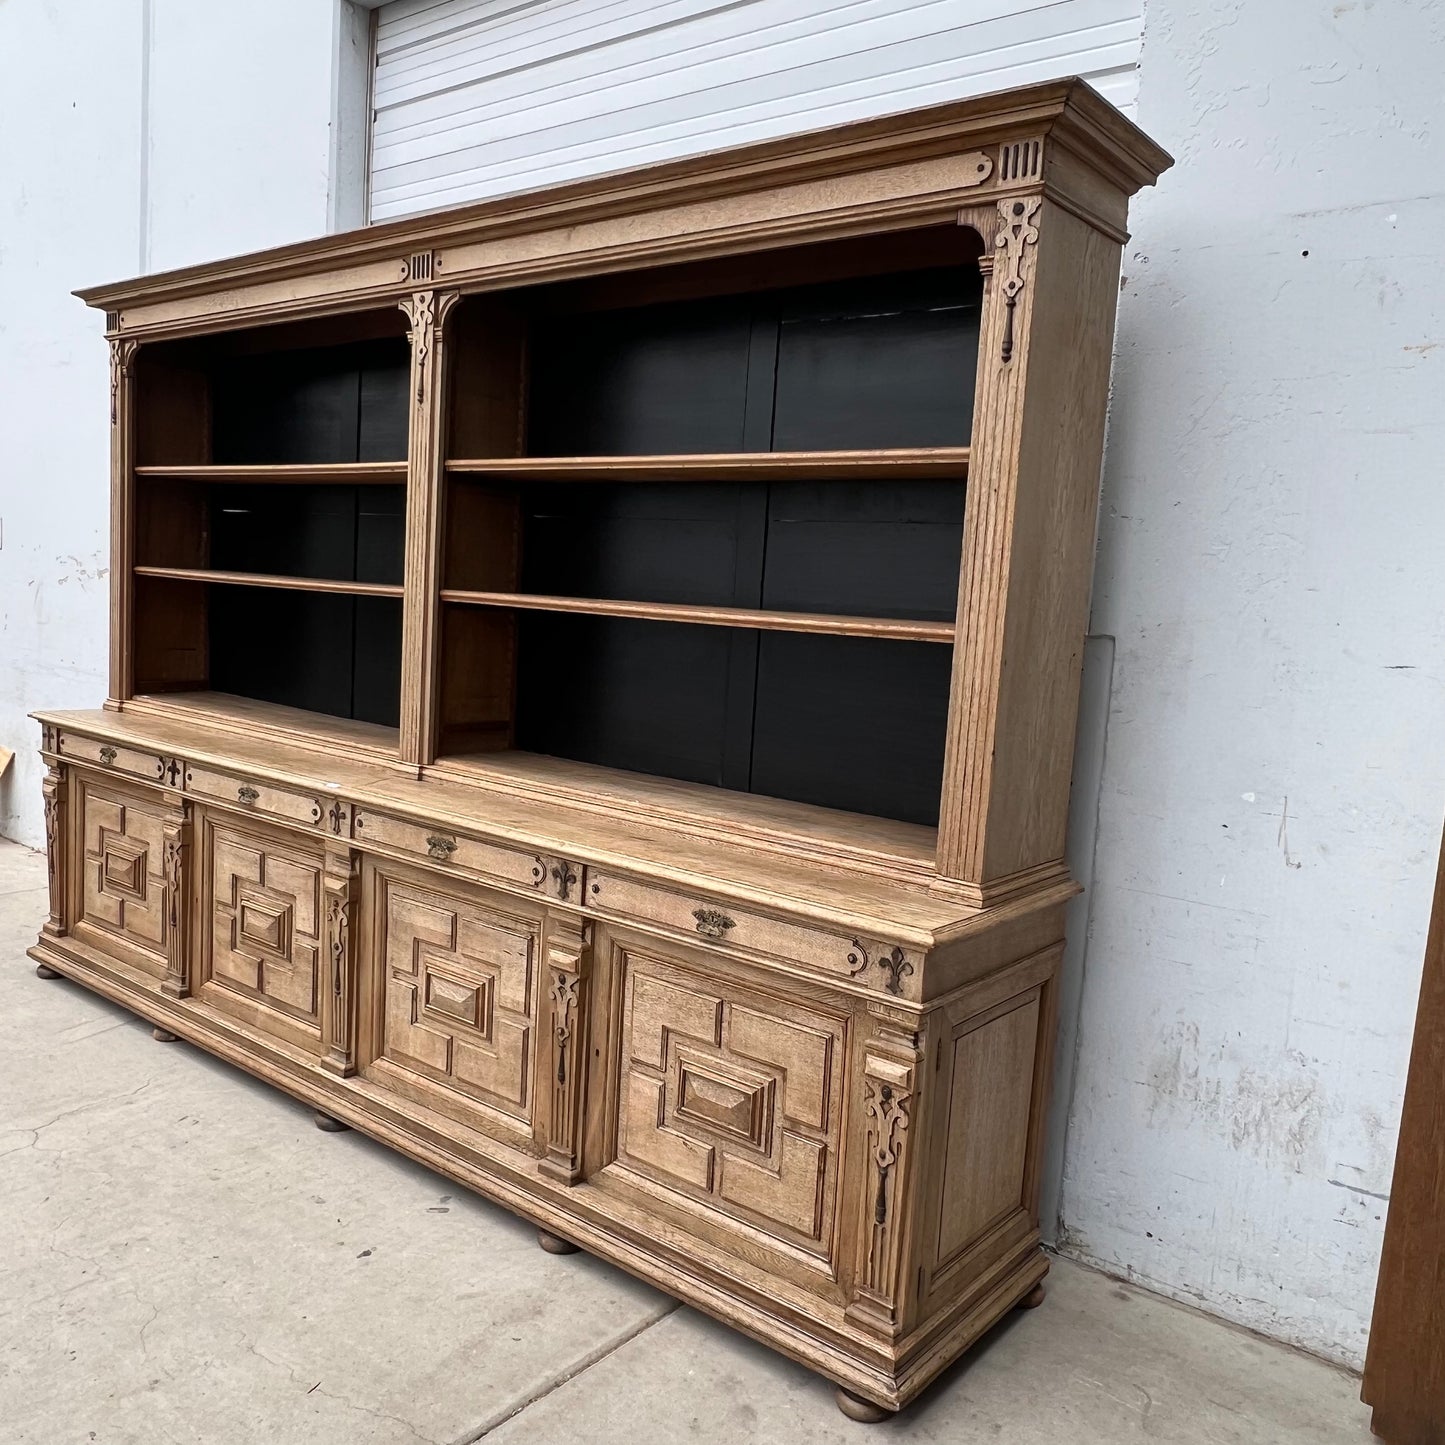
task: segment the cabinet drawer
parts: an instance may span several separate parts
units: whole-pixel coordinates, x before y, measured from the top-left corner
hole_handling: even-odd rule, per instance
[[[546,876],[546,866],[541,856],[482,842],[440,827],[420,825],[368,810],[354,814],[354,837],[359,841],[399,851],[429,862],[461,870],[503,883],[541,888]]]
[[[906,990],[902,981],[918,972],[918,954],[761,915],[718,902],[663,889],[622,876],[589,870],[586,905],[625,919],[656,925],[710,943],[799,964],[844,978],[855,977],[901,996]]]
[[[255,813],[282,821],[320,827],[343,837],[349,833],[349,805],[339,799],[292,791],[261,781],[190,765],[186,771],[186,789],[188,793],[247,808]]]
[[[140,751],[73,733],[65,732],[58,737],[57,750],[65,758],[75,761],[95,764],[129,776],[155,783],[164,779],[166,763],[157,753]]]

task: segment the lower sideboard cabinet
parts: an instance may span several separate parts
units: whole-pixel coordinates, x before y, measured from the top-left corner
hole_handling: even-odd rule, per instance
[[[1007,1310],[1033,1297],[1047,1268],[1037,1229],[1038,1180],[1067,882],[984,915],[937,947],[884,948],[803,913],[778,917],[723,899],[713,908],[659,880],[437,826],[400,823],[367,798],[323,798],[273,782],[266,790],[192,764],[152,784],[114,771],[105,749],[71,747],[47,775],[52,914],[33,953],[44,973],[63,972],[152,1018],[159,1037],[184,1036],[312,1102],[322,1122],[355,1124],[538,1223],[553,1248],[574,1240],[837,1380],[855,1414],[903,1405]]]

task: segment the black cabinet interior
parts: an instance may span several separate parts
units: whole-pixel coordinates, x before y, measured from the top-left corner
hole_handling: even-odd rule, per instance
[[[291,464],[405,460],[408,442],[407,390],[410,364],[407,343],[398,337],[346,344],[218,358],[210,368],[212,460],[219,464]]]
[[[538,316],[531,339],[528,441],[533,455],[618,455],[918,447],[968,444],[971,426],[981,295],[980,275],[960,265],[783,290],[576,314]]]
[[[217,360],[211,370],[212,460],[220,464],[280,464],[404,460],[407,454],[409,351],[403,338],[388,338],[333,346],[244,355]],[[211,584],[207,623],[211,689],[395,727],[400,712],[401,600]],[[206,519],[211,569],[330,580],[402,583],[406,492],[403,486],[256,484],[215,485],[208,489]]]
[[[605,455],[861,449],[966,445],[970,436],[981,283],[966,267],[951,267],[731,296],[536,318],[530,350],[529,451],[537,455]],[[523,614],[519,617],[516,743],[530,751],[922,823],[937,821],[952,652],[941,644],[558,614]],[[966,494],[959,479],[539,484],[519,488],[522,591],[541,594],[951,622],[955,614]]]

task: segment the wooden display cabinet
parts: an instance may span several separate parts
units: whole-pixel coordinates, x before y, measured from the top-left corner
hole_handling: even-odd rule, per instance
[[[1128,198],[1170,162],[1088,87],[1072,80],[684,160],[80,293],[108,315],[113,492],[110,696],[101,711],[41,714],[51,909],[33,958],[311,1103],[324,1125],[358,1127],[537,1223],[547,1247],[591,1250],[830,1376],[855,1419],[899,1409],[1009,1309],[1042,1299],[1038,1180],[1068,877],[1064,838],[1121,246]]]

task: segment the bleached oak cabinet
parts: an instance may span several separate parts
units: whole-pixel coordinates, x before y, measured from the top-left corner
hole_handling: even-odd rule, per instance
[[[831,1377],[856,1419],[902,1407],[1007,1310],[1043,1298],[1036,1198],[1065,904],[1076,890],[1062,856],[1126,202],[1169,158],[1081,82],[1060,82],[596,179],[79,293],[108,316],[113,502],[110,694],[102,711],[42,713],[51,908],[33,959],[313,1104],[323,1125],[358,1127],[537,1223],[549,1248],[593,1251]]]

